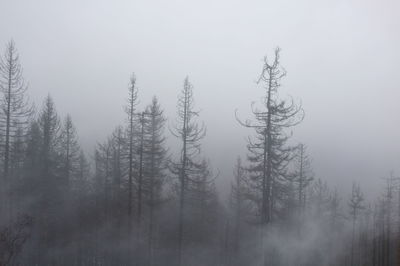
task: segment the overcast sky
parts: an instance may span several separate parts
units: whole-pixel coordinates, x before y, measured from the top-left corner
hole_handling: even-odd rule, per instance
[[[11,37],[15,40],[31,95],[40,108],[44,97],[50,92],[61,115],[71,114],[79,132],[81,143],[90,152],[97,141],[103,141],[116,125],[124,122],[123,104],[127,95],[127,85],[132,72],[136,73],[141,106],[147,105],[153,95],[157,95],[168,117],[174,120],[177,95],[187,74],[193,84],[195,100],[208,129],[208,134],[204,142],[204,152],[211,159],[213,166],[221,171],[221,180],[229,180],[236,156],[245,152],[245,138],[250,132],[240,127],[235,120],[234,111],[237,107],[242,117],[248,117],[251,101],[257,101],[263,94],[263,90],[254,83],[260,72],[264,55],[272,55],[275,46],[282,47],[281,62],[289,74],[283,82],[282,96],[291,95],[303,104],[306,114],[304,122],[293,130],[293,141],[302,141],[308,145],[316,175],[341,189],[355,180],[362,183],[362,189],[371,191],[382,186],[381,177],[386,176],[393,170],[400,176],[400,104],[400,67],[400,2],[396,0],[316,0],[244,1],[225,0],[114,1],[0,0],[0,43],[2,50]]]

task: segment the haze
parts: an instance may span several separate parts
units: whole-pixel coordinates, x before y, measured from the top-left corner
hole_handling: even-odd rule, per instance
[[[126,100],[129,77],[132,72],[136,73],[141,107],[146,105],[156,93],[167,115],[173,121],[177,96],[183,85],[183,80],[188,74],[193,84],[196,105],[201,111],[201,119],[207,124],[208,134],[204,141],[205,154],[211,159],[213,167],[221,171],[220,186],[230,179],[235,158],[245,153],[245,138],[251,132],[240,127],[234,118],[234,109],[238,109],[240,116],[247,117],[250,110],[250,102],[259,100],[264,91],[255,84],[261,70],[263,55],[271,54],[276,46],[282,47],[282,64],[289,73],[283,83],[283,91],[302,103],[306,113],[305,121],[295,129],[293,140],[307,143],[316,175],[341,188],[348,187],[353,180],[362,181],[362,189],[370,191],[381,184],[381,178],[392,170],[399,172],[398,159],[400,155],[400,119],[398,63],[400,59],[399,11],[400,5],[397,1],[219,1],[35,1],[1,0],[0,43],[4,46],[12,38],[16,42],[24,72],[24,77],[29,83],[29,93],[39,106],[46,95],[51,94],[61,114],[70,113],[77,127],[82,144],[90,154],[96,143],[103,141],[115,126],[124,122],[125,116],[122,107]]]

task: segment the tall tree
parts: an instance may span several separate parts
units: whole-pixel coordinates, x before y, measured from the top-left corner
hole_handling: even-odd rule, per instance
[[[279,98],[278,91],[281,85],[282,78],[286,76],[286,71],[280,66],[280,49],[276,47],[275,54],[275,58],[271,64],[265,56],[263,67],[257,83],[264,85],[265,93],[262,102],[262,109],[257,108],[252,105],[252,111],[255,121],[248,120],[244,121],[237,119],[242,126],[255,129],[256,137],[254,141],[249,138],[247,147],[249,151],[248,159],[250,164],[248,171],[254,176],[253,180],[260,196],[261,200],[260,208],[261,224],[265,225],[271,221],[272,217],[272,210],[279,192],[279,179],[283,178],[287,176],[287,166],[292,157],[292,151],[294,150],[286,145],[289,135],[285,134],[285,129],[293,126],[299,123],[303,117],[303,113],[301,107],[295,105],[292,99],[288,102]]]
[[[142,113],[138,114],[139,118],[139,139],[138,156],[139,154],[138,162],[138,166],[137,191],[137,223],[139,228],[138,232],[140,231],[140,227],[142,218],[143,196],[143,182],[144,184],[143,175],[143,166],[144,144],[145,132],[144,132],[147,119],[145,116],[145,112],[140,112]]]
[[[178,99],[177,110],[178,118],[175,126],[171,133],[180,140],[182,145],[181,150],[181,154],[179,162],[173,163],[171,168],[172,172],[178,176],[179,184],[179,207],[178,230],[178,266],[182,265],[184,230],[185,210],[186,200],[187,181],[192,172],[197,170],[199,167],[199,163],[195,161],[197,156],[200,152],[200,140],[205,136],[206,132],[204,124],[199,124],[196,120],[200,113],[194,109],[193,87],[188,78],[186,77],[182,91]]]
[[[136,78],[134,74],[131,75],[128,91],[128,95],[127,104],[125,107],[125,111],[127,115],[128,123],[128,143],[129,147],[128,156],[128,225],[130,229],[132,225],[132,215],[133,193],[133,189],[134,159],[134,145],[135,123],[135,112],[138,98],[137,93],[138,93],[138,89],[136,85]]]
[[[33,106],[29,101],[27,95],[26,96],[27,86],[22,75],[22,67],[20,63],[18,52],[13,41],[12,40],[7,44],[4,55],[0,59],[0,89],[1,94],[0,130],[1,137],[4,141],[4,148],[3,175],[4,183],[6,187],[10,186],[10,166],[14,163],[9,161],[12,159],[12,151],[13,142],[18,140],[18,136],[26,133],[29,126],[29,120],[34,111]],[[9,211],[11,212],[11,202],[8,202]]]
[[[138,132],[139,136],[138,151],[138,178],[137,182],[138,202],[138,217],[139,226],[142,219],[146,219],[147,224],[146,228],[139,229],[147,232],[147,264],[152,265],[154,261],[154,229],[157,223],[155,216],[155,210],[163,201],[162,189],[165,183],[165,171],[167,159],[167,150],[165,147],[165,142],[164,129],[166,120],[156,97],[153,97],[152,103],[146,107],[145,111],[138,114],[138,121],[139,127]]]
[[[41,239],[38,245],[38,264],[45,264],[49,263],[48,259],[52,256],[53,249],[45,255],[45,250],[62,242],[62,240],[59,236],[60,230],[63,226],[62,222],[59,218],[63,209],[58,208],[62,205],[63,199],[62,195],[66,188],[65,184],[62,180],[60,171],[61,167],[61,155],[60,148],[61,140],[60,135],[61,127],[60,120],[53,101],[51,97],[47,96],[44,101],[42,109],[37,120],[40,136],[39,159],[39,176],[38,180],[39,184],[38,188],[38,208],[34,218],[36,217]]]
[[[156,97],[153,97],[152,102],[146,109],[146,113],[148,117],[148,122],[145,128],[145,132],[148,137],[146,139],[144,151],[145,157],[145,163],[144,163],[146,179],[146,189],[148,192],[147,200],[146,201],[149,209],[148,226],[149,224],[148,233],[148,253],[149,261],[148,265],[152,266],[154,259],[154,229],[157,223],[155,216],[155,209],[162,203],[163,199],[162,191],[165,183],[167,157],[166,140],[164,133],[166,119]]]

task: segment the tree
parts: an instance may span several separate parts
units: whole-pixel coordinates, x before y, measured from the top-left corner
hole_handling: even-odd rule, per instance
[[[0,84],[1,100],[0,104],[1,108],[0,117],[0,134],[5,143],[4,144],[3,179],[6,187],[10,187],[10,166],[14,163],[9,161],[13,158],[13,151],[12,147],[14,142],[19,140],[20,136],[26,133],[29,126],[29,121],[34,111],[33,106],[29,101],[26,95],[27,87],[22,75],[22,68],[19,60],[19,56],[14,41],[11,40],[7,45],[3,57],[0,57]],[[9,214],[11,218],[11,202],[8,202]]]
[[[143,193],[143,182],[144,184],[143,175],[143,166],[144,144],[144,137],[145,139],[144,132],[145,125],[146,123],[145,112],[143,112],[137,115],[139,115],[139,122],[140,126],[138,154],[139,156],[139,165],[137,183],[137,222],[139,230],[138,231],[139,233],[142,217],[142,207],[143,203],[142,199]]]
[[[249,190],[249,181],[246,170],[244,166],[240,157],[238,157],[235,165],[233,175],[234,179],[231,184],[230,204],[233,211],[232,216],[234,223],[233,247],[232,251],[233,251],[232,255],[234,259],[234,265],[240,265],[244,263],[241,261],[242,249],[243,245],[243,239],[245,235],[243,232],[245,225],[246,218],[249,214],[249,209],[248,198],[250,193]]]
[[[326,218],[326,215],[329,215],[328,210],[329,212],[331,201],[331,193],[329,189],[328,185],[326,181],[324,182],[319,178],[317,179],[316,179],[311,188],[310,195],[314,210],[314,215],[317,217],[321,217]]]
[[[340,199],[338,194],[337,189],[335,189],[332,194],[330,202],[330,206],[331,216],[330,221],[331,219],[331,226],[333,230],[333,231],[337,229],[339,220],[341,217],[340,203],[341,199]]]
[[[360,186],[354,183],[353,183],[351,195],[350,199],[348,204],[350,209],[350,213],[352,218],[352,232],[351,253],[351,265],[354,265],[354,259],[355,231],[355,227],[359,212],[365,208],[363,204],[364,200],[364,197],[360,189]]]
[[[200,153],[200,140],[205,137],[206,131],[204,124],[199,124],[196,120],[200,113],[194,109],[193,87],[188,78],[186,77],[182,91],[178,99],[177,110],[178,117],[175,127],[171,131],[172,134],[180,140],[182,144],[180,161],[171,165],[171,171],[178,176],[179,185],[179,207],[178,230],[178,266],[182,265],[182,255],[183,241],[185,212],[187,183],[188,179],[192,173],[197,171],[200,165],[196,160],[197,155]]]
[[[109,212],[111,211],[110,207],[112,176],[113,157],[112,148],[112,139],[108,138],[104,143],[97,145],[95,152],[95,173],[96,185],[95,183],[97,198],[97,204],[100,211],[99,215],[103,222],[107,222],[111,216]]]
[[[27,134],[26,143],[26,148],[24,156],[23,171],[23,177],[21,198],[32,198],[36,199],[39,194],[40,187],[42,178],[41,177],[41,153],[42,141],[43,141],[38,121],[32,121],[29,129]],[[33,202],[33,206],[38,202]]]
[[[54,102],[50,96],[46,96],[43,107],[39,115],[38,122],[41,135],[42,139],[41,155],[42,161],[42,173],[44,178],[48,177],[51,175],[56,175],[57,165],[59,157],[60,138],[60,134],[61,126],[59,117],[55,108]]]
[[[298,145],[297,153],[295,159],[295,167],[297,168],[294,173],[294,181],[297,183],[298,189],[297,188],[298,197],[297,201],[298,213],[299,218],[301,221],[303,213],[305,209],[306,199],[306,190],[309,186],[314,178],[311,166],[311,161],[306,151],[306,147],[303,143]]]
[[[70,115],[67,115],[64,121],[61,131],[60,139],[61,149],[63,160],[62,173],[63,171],[63,181],[69,190],[73,184],[73,181],[76,181],[77,174],[80,156],[80,148],[78,143],[76,130],[74,126]]]
[[[45,254],[45,250],[62,242],[59,237],[60,229],[64,227],[63,221],[60,219],[63,208],[59,208],[62,206],[64,192],[67,188],[64,182],[62,182],[62,175],[60,170],[62,169],[61,142],[61,124],[53,101],[51,97],[47,96],[44,101],[42,109],[39,114],[37,121],[38,139],[32,139],[32,141],[36,141],[40,144],[37,148],[33,145],[29,149],[38,148],[37,175],[35,195],[36,202],[34,210],[34,217],[37,222],[37,229],[39,233],[39,237],[37,245],[37,251],[36,255],[38,264],[47,264],[46,260],[51,256],[51,252]],[[32,155],[36,153],[32,149]],[[36,130],[35,127],[31,128]]]
[[[128,225],[130,229],[132,225],[132,215],[133,193],[133,179],[134,147],[135,117],[135,113],[137,102],[137,97],[138,89],[136,86],[136,78],[133,73],[130,79],[130,84],[128,90],[128,97],[127,104],[125,107],[125,111],[127,115],[128,123],[128,143],[129,147],[128,158]]]
[[[196,171],[192,171],[191,175],[187,177],[186,184],[187,206],[190,208],[187,208],[188,217],[190,222],[187,227],[191,228],[189,231],[191,236],[190,240],[198,242],[210,244],[212,232],[212,230],[216,228],[216,214],[218,209],[218,205],[215,184],[215,180],[218,175],[214,175],[208,160],[202,159],[197,168]]]
[[[152,102],[146,109],[146,113],[148,117],[148,122],[144,130],[147,137],[145,143],[143,151],[144,151],[145,161],[144,165],[146,180],[146,189],[148,192],[147,200],[146,201],[148,206],[149,212],[148,222],[149,226],[148,233],[148,249],[149,265],[153,265],[154,237],[154,228],[156,223],[154,214],[155,208],[161,204],[163,200],[162,191],[165,180],[165,171],[167,160],[167,150],[165,147],[165,143],[166,139],[164,135],[164,129],[166,120],[156,97],[153,97]]]
[[[262,109],[256,108],[252,103],[252,111],[255,121],[248,120],[244,121],[240,120],[236,115],[238,121],[242,126],[254,129],[257,137],[253,140],[249,138],[247,147],[249,152],[248,159],[250,164],[248,170],[252,177],[253,186],[260,195],[261,204],[255,204],[261,207],[259,211],[261,219],[261,224],[266,225],[271,221],[273,211],[281,185],[279,181],[288,177],[287,166],[291,160],[293,148],[286,146],[289,136],[285,133],[285,129],[292,127],[299,123],[303,118],[303,112],[301,107],[295,105],[292,99],[289,103],[284,100],[279,99],[278,94],[282,78],[286,76],[286,71],[280,66],[280,48],[275,48],[275,58],[271,64],[265,56],[262,71],[257,83],[264,85],[265,91],[265,95],[262,100]]]
[[[113,163],[112,169],[113,181],[113,199],[120,203],[121,190],[123,185],[123,175],[126,169],[126,148],[125,150],[126,142],[126,137],[121,126],[119,126],[113,131],[111,139],[112,143]]]
[[[386,186],[383,198],[383,204],[382,208],[384,218],[383,219],[383,227],[386,228],[386,232],[383,233],[383,239],[384,255],[385,261],[387,265],[392,265],[392,255],[391,250],[392,246],[391,244],[392,240],[391,235],[392,237],[393,210],[393,200],[395,191],[396,179],[391,172],[389,177],[385,178]],[[385,237],[386,234],[386,239]]]

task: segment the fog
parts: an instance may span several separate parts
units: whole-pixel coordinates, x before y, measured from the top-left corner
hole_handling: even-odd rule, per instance
[[[168,120],[167,127],[174,127],[177,100],[187,75],[192,83],[196,109],[200,110],[199,121],[204,121],[208,132],[202,143],[202,153],[210,160],[213,170],[220,173],[216,182],[222,200],[226,200],[230,192],[234,164],[238,156],[246,157],[246,138],[252,135],[251,129],[242,127],[235,118],[235,109],[241,118],[251,117],[251,103],[259,101],[266,93],[256,81],[261,73],[264,55],[273,60],[274,48],[281,47],[281,63],[287,72],[278,94],[284,98],[290,95],[305,111],[304,121],[290,130],[293,134],[290,144],[303,143],[307,145],[315,177],[327,181],[331,188],[337,188],[347,202],[353,182],[359,183],[367,199],[373,200],[382,194],[385,185],[383,178],[400,172],[399,160],[400,156],[400,119],[398,62],[400,62],[400,20],[398,14],[400,2],[393,0],[365,0],[237,1],[233,0],[171,1],[108,1],[0,0],[0,45],[2,50],[11,39],[15,41],[23,68],[23,76],[29,84],[28,93],[39,111],[42,107],[43,98],[50,94],[60,115],[70,114],[77,129],[80,144],[91,159],[97,144],[104,142],[116,126],[126,123],[127,118],[123,108],[127,101],[127,92],[131,74],[135,73],[139,102],[138,109],[143,110],[156,94]],[[177,141],[166,129],[168,146],[172,152],[178,152]]]
[[[27,1],[3,0],[0,28],[0,43],[4,44],[12,37],[17,43],[32,96],[38,100],[50,93],[54,98],[61,112],[71,114],[80,133],[80,138],[86,149],[92,149],[95,143],[105,137],[110,129],[123,121],[124,115],[121,106],[125,101],[125,93],[131,71],[137,74],[141,103],[146,104],[156,93],[169,116],[175,115],[176,98],[185,76],[189,75],[194,85],[197,105],[202,111],[202,119],[207,123],[208,135],[204,143],[207,152],[226,178],[230,175],[232,165],[237,155],[243,151],[246,132],[235,122],[234,111],[237,107],[245,115],[249,110],[249,103],[256,100],[263,93],[254,85],[260,71],[261,58],[279,45],[283,50],[282,63],[289,74],[282,88],[296,98],[301,99],[306,112],[306,120],[296,129],[295,138],[308,144],[316,172],[339,186],[343,181],[351,184],[351,180],[368,181],[368,189],[373,189],[377,179],[398,168],[400,145],[396,138],[400,132],[397,100],[400,95],[398,88],[400,81],[396,65],[400,58],[398,29],[400,24],[397,14],[400,4],[396,1],[249,1],[89,1]],[[367,170],[358,166],[369,165]]]

